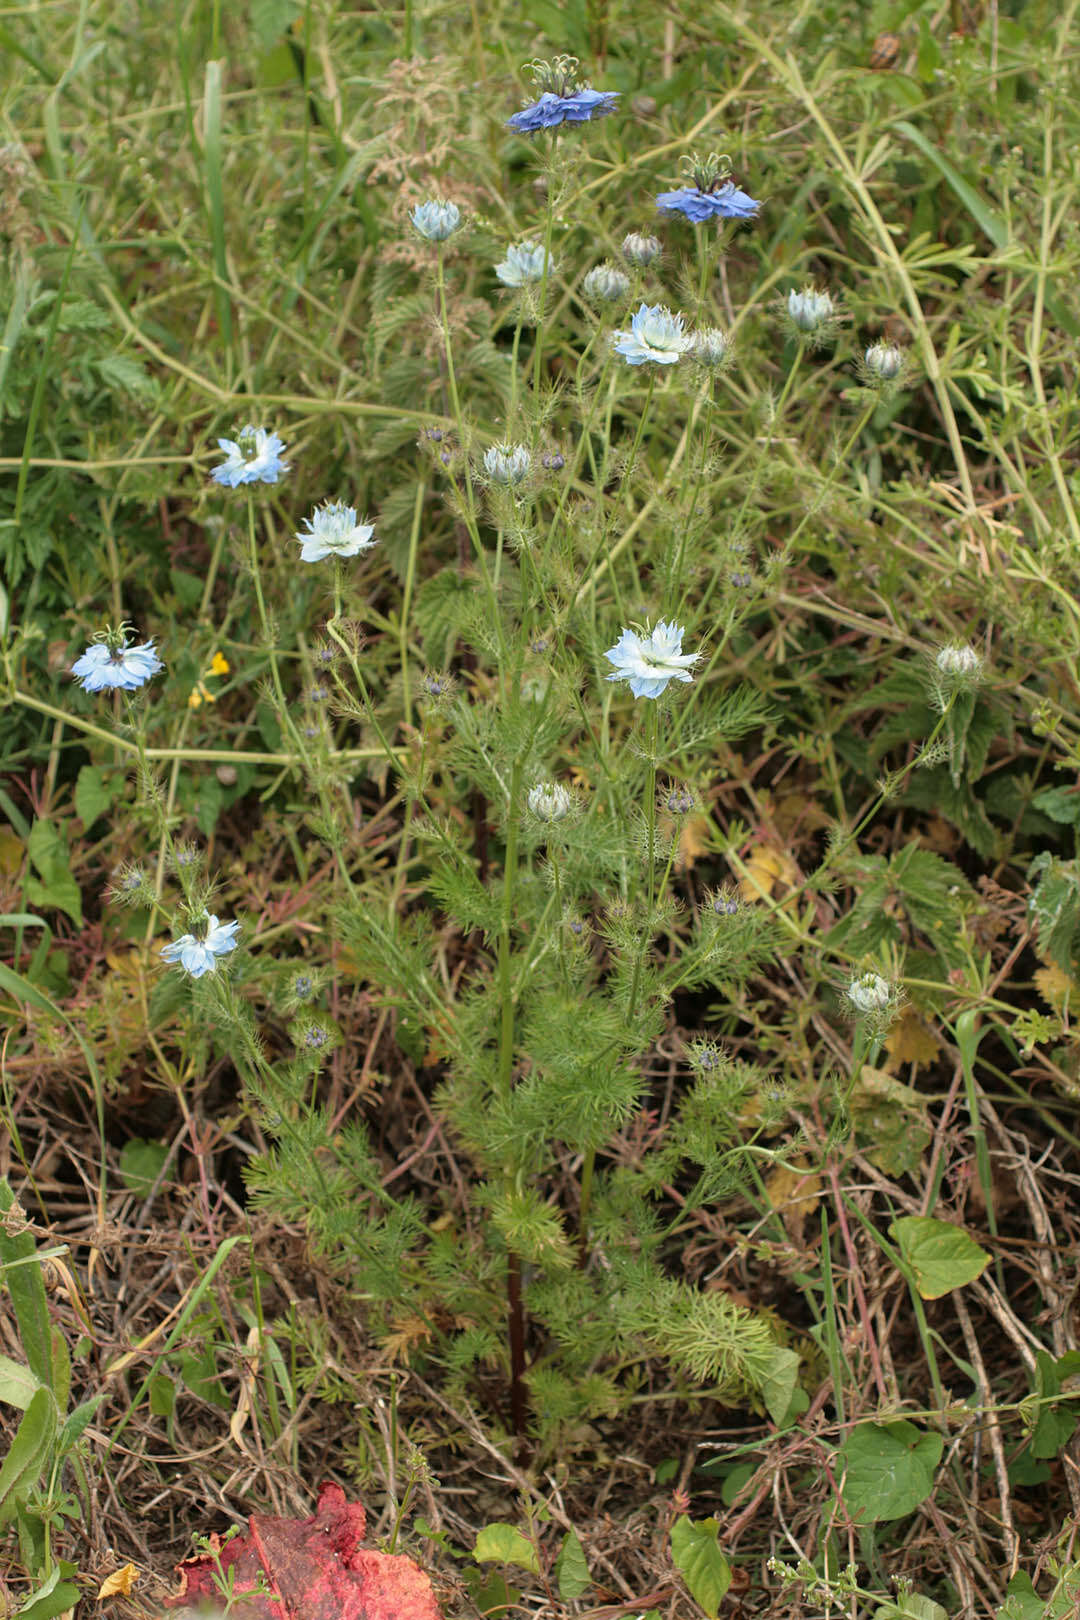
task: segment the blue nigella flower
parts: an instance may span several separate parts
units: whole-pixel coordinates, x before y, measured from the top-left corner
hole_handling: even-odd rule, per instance
[[[760,211],[761,204],[737,187],[729,180],[715,190],[703,190],[695,186],[688,186],[656,196],[656,205],[661,210],[681,213],[696,224],[715,218],[752,218]]]
[[[672,679],[689,684],[692,678],[687,671],[700,657],[700,653],[682,654],[683,626],[660,620],[651,631],[639,633],[629,629],[622,630],[618,643],[604,655],[616,668],[616,673],[606,677],[608,681],[628,681],[634,697],[658,698]]]
[[[579,124],[614,112],[619,92],[599,91],[585,86],[564,95],[545,90],[536,101],[526,106],[507,120],[508,127],[523,134],[560,126],[564,123]]]
[[[107,689],[137,690],[164,667],[155,649],[153,641],[130,647],[123,630],[106,632],[102,638],[94,641],[74,663],[71,672],[85,691],[94,692]]]
[[[222,485],[230,487],[257,482],[275,484],[281,474],[289,470],[288,464],[280,458],[286,444],[275,434],[248,424],[240,430],[236,441],[218,438],[219,447],[226,453],[226,461],[211,472],[212,479]]]
[[[495,272],[500,281],[511,288],[519,288],[528,283],[541,281],[543,277],[545,252],[543,245],[530,241],[525,241],[508,248],[505,259],[495,266]],[[548,256],[548,271],[550,276],[554,268],[553,260]]]
[[[631,331],[615,331],[613,338],[615,351],[626,359],[629,364],[636,366],[649,362],[664,365],[674,364],[693,347],[694,338],[685,332],[682,315],[673,313],[663,305],[648,306],[643,301],[638,311],[631,319]]]
[[[376,545],[373,525],[356,522],[356,510],[339,502],[327,502],[316,509],[311,517],[304,519],[309,533],[296,533],[295,537],[301,544],[300,559],[306,562],[315,562],[330,556],[351,557]]]
[[[433,241],[444,241],[460,227],[461,217],[457,204],[448,201],[430,200],[415,206],[410,217],[414,227],[421,236]]]
[[[202,920],[199,936],[191,932],[163,947],[160,954],[167,963],[180,965],[190,976],[197,979],[206,973],[215,971],[218,957],[228,954],[237,947],[236,935],[241,924],[236,920],[222,926],[216,916],[208,915]]]

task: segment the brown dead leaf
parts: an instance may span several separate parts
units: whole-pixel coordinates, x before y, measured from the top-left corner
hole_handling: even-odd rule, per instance
[[[2,827],[0,831],[0,876],[13,877],[20,871],[24,857],[24,844],[10,827]]]

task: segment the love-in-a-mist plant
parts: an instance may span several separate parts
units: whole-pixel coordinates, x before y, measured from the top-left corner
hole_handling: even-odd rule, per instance
[[[391,1199],[363,1128],[334,1129],[305,1074],[259,1068],[249,1080],[272,1151],[248,1168],[253,1196],[290,1220],[303,1220],[321,1255],[367,1303],[366,1322],[501,1411],[511,1430],[553,1443],[572,1425],[629,1401],[651,1356],[693,1384],[764,1400],[779,1421],[792,1398],[799,1359],[766,1318],[684,1278],[676,1220],[660,1215],[656,1197],[671,1180],[710,1198],[739,1185],[762,1146],[744,1138],[739,1109],[759,1088],[761,1073],[691,1034],[684,1047],[682,1083],[665,1130],[632,1152],[625,1133],[651,1096],[650,1056],[677,994],[736,986],[777,949],[769,914],[711,894],[687,905],[676,870],[706,750],[764,723],[760,697],[725,678],[722,649],[740,611],[731,592],[701,611],[691,555],[709,446],[708,397],[732,350],[717,323],[643,301],[626,330],[616,324],[629,277],[609,266],[587,283],[596,319],[562,400],[552,396],[543,356],[569,340],[553,322],[563,285],[576,286],[589,266],[571,260],[565,228],[584,184],[586,125],[616,103],[579,85],[570,61],[534,65],[541,99],[510,127],[532,138],[546,180],[543,210],[493,268],[492,295],[513,328],[501,420],[476,419],[460,387],[450,281],[465,238],[459,209],[434,197],[411,210],[412,229],[430,245],[432,309],[440,330],[443,406],[453,431],[431,428],[420,441],[468,552],[462,564],[424,582],[417,609],[421,625],[453,603],[444,646],[463,678],[433,668],[420,682],[418,720],[406,748],[385,729],[385,704],[332,617],[327,628],[346,656],[326,672],[337,710],[370,726],[407,801],[403,849],[391,900],[341,884],[334,925],[351,966],[393,1008],[403,1049],[422,1067],[434,1110],[473,1172],[438,1222],[414,1198]],[[643,438],[655,400],[685,419],[694,447],[691,478],[666,492],[664,568],[641,577],[608,486],[645,498],[656,470],[640,465]],[[354,530],[353,511],[313,517],[302,539],[311,558]],[[718,185],[716,216],[737,221],[757,211]],[[326,1046],[308,1039],[302,1062],[317,1072]],[[767,1128],[769,1105],[758,1100],[751,1134]],[[627,257],[643,265],[653,252],[645,238]]]

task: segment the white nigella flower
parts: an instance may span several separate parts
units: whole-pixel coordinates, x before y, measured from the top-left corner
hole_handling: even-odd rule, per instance
[[[277,434],[248,424],[239,431],[236,440],[218,438],[218,445],[226,454],[226,461],[212,470],[211,478],[222,486],[231,487],[258,482],[276,484],[281,474],[290,469],[280,456],[286,445]]]
[[[376,545],[373,525],[356,522],[356,510],[339,502],[327,502],[315,510],[312,516],[305,519],[309,533],[296,533],[295,537],[301,544],[300,559],[306,562],[315,562],[330,556],[351,557]]]
[[[421,236],[433,241],[444,241],[459,228],[461,221],[460,209],[451,201],[429,200],[421,204],[417,204],[410,217],[414,227]]]
[[[661,305],[649,306],[643,302],[631,321],[631,330],[615,332],[613,340],[615,351],[635,366],[649,362],[662,365],[674,364],[693,347],[694,338],[684,330],[684,318]]]
[[[495,272],[499,280],[509,287],[519,288],[529,283],[539,282],[543,279],[545,252],[543,245],[529,240],[509,247],[505,259],[495,266]],[[550,278],[554,270],[554,261],[548,256],[548,274]]]
[[[788,315],[798,332],[808,336],[821,333],[832,319],[834,312],[833,300],[827,291],[819,291],[808,287],[800,291],[793,290],[788,294],[787,305]]]
[[[973,679],[981,673],[983,660],[980,655],[970,646],[953,643],[941,648],[936,657],[936,665],[939,672],[945,677]]]
[[[531,468],[531,455],[525,445],[502,443],[491,447],[484,453],[484,469],[493,482],[504,486],[517,486],[526,480]]]
[[[570,791],[562,785],[550,782],[544,782],[532,787],[527,796],[528,811],[541,822],[552,823],[563,820],[568,814],[572,805],[572,797]]]
[[[847,998],[856,1011],[863,1014],[883,1011],[888,1006],[892,993],[890,983],[876,972],[868,971],[850,981],[847,992]]]
[[[606,677],[610,681],[628,680],[634,697],[659,698],[671,680],[689,683],[692,678],[688,671],[701,654],[682,654],[683,627],[671,622],[659,621],[651,631],[641,633],[624,628],[617,644],[604,655],[616,668],[616,673]]]
[[[205,974],[216,970],[217,958],[229,953],[237,947],[236,935],[241,924],[236,920],[222,926],[215,915],[203,917],[198,933],[189,933],[163,947],[160,954],[167,963],[180,965],[190,976],[197,979]]]

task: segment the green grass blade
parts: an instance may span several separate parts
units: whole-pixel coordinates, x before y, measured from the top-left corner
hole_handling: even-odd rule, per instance
[[[231,304],[228,292],[229,276],[226,256],[221,131],[222,101],[222,62],[211,61],[206,64],[204,87],[204,156],[208,215],[216,279],[215,295],[222,338],[227,350],[232,350]]]

